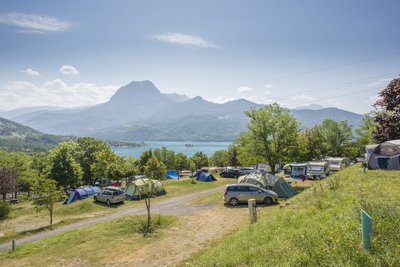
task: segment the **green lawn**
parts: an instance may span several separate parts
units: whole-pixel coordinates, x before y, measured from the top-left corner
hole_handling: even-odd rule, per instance
[[[143,228],[146,222],[146,216],[128,216],[108,222],[102,223],[57,235],[43,240],[34,242],[18,247],[15,252],[4,252],[0,253],[0,266],[59,266],[67,263],[71,264],[73,262],[78,265],[95,266],[108,263],[112,264],[112,259],[126,255],[127,251],[132,252],[148,244],[157,240],[162,236],[165,229],[174,225],[176,219],[171,216],[163,216],[157,215],[152,217],[154,232],[146,237],[143,236]]]
[[[34,234],[48,229],[49,217],[48,212],[44,210],[38,213],[30,201],[26,201],[11,206],[12,210],[8,219],[0,221],[0,242],[11,240]],[[101,216],[107,214],[126,209],[144,205],[143,201],[127,201],[123,204],[108,206],[106,204],[93,202],[93,197],[89,197],[88,199],[80,200],[68,205],[61,205],[61,203],[56,204],[53,220],[54,222],[54,228],[84,219]],[[168,194],[154,198],[153,203],[169,198],[183,195],[235,182],[237,179],[221,178],[216,174],[217,182],[204,182],[198,181],[194,184],[191,183],[191,179],[183,179],[179,181],[175,180],[166,180],[162,181]]]
[[[282,205],[268,208],[268,212],[262,212],[257,223],[251,226],[244,227],[239,231],[229,236],[209,249],[201,251],[186,266],[400,266],[400,200],[399,196],[400,184],[400,171],[369,171],[365,175],[361,170],[360,165],[355,165],[324,180],[313,184],[311,188],[289,200],[290,204],[286,206]],[[368,252],[361,247],[361,225],[360,212],[362,208],[373,217],[372,251]]]

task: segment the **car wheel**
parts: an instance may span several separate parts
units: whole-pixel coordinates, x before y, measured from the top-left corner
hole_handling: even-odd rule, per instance
[[[97,202],[97,198],[95,197],[94,196],[94,201]]]
[[[111,203],[109,199],[107,199],[107,205],[111,205]]]
[[[273,202],[272,198],[268,197],[266,197],[263,202],[264,204],[268,206],[268,205],[272,205],[273,203]]]
[[[229,204],[232,206],[234,206],[238,205],[238,199],[236,198],[232,198],[229,200]]]

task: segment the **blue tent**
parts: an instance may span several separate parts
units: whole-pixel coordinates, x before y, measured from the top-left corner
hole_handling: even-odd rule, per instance
[[[179,179],[179,177],[176,170],[168,170],[167,173],[167,178],[174,179]]]
[[[202,172],[198,174],[196,180],[208,182],[216,181],[215,177],[210,173]]]
[[[89,197],[87,196],[91,196],[100,192],[100,190],[98,187],[90,186],[83,186],[73,190],[72,191],[69,196],[68,199],[65,200],[63,204],[69,204],[76,201],[77,200],[85,199]]]

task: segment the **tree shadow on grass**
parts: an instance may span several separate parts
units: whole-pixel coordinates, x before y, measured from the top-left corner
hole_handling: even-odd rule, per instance
[[[97,201],[93,201],[94,204],[105,207],[112,208],[117,208],[125,204],[124,202],[121,202],[108,205],[107,203]]]

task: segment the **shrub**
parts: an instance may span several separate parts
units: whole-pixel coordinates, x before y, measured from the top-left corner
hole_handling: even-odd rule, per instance
[[[8,216],[11,210],[10,204],[4,201],[0,201],[0,220],[6,219]]]

